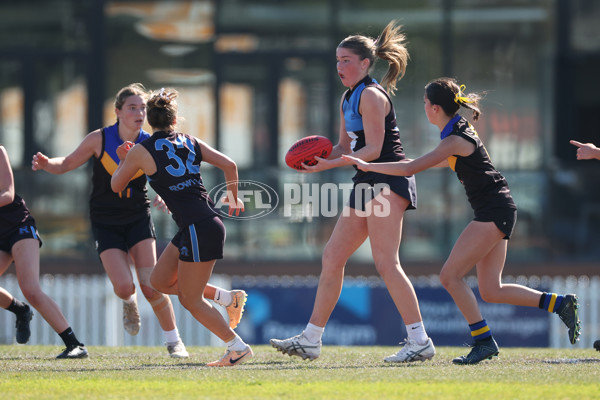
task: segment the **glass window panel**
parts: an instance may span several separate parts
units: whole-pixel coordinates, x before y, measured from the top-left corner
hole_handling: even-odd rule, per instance
[[[19,87],[8,87],[0,91],[0,142],[7,149],[13,168],[22,164],[23,146],[23,90]]]

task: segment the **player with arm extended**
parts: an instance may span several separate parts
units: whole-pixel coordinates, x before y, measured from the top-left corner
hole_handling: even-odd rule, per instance
[[[57,358],[65,359],[84,358],[88,357],[88,352],[83,343],[79,342],[75,334],[56,303],[46,294],[42,291],[39,280],[40,266],[40,248],[42,243],[36,228],[35,221],[22,198],[15,193],[13,174],[8,155],[4,147],[0,144],[0,276],[6,271],[10,264],[14,261],[19,286],[26,299],[42,316],[64,341],[66,348]],[[16,314],[17,343],[26,343],[30,336],[30,324],[33,314],[28,305],[19,301],[4,289],[0,287],[0,306]]]
[[[204,292],[217,259],[223,258],[225,227],[215,210],[212,202],[203,184],[200,172],[200,163],[204,161],[222,170],[225,175],[228,195],[224,203],[229,205],[230,215],[243,211],[243,203],[237,197],[237,187],[238,177],[237,166],[233,160],[192,136],[175,131],[177,119],[177,90],[164,88],[151,95],[147,105],[148,121],[153,130],[153,136],[134,146],[130,141],[118,147],[117,153],[122,161],[112,176],[111,185],[115,193],[122,192],[136,173],[140,170],[147,175],[151,186],[165,201],[179,229],[177,233],[160,256],[151,276],[151,284],[160,291],[168,293],[176,292],[182,305],[203,325],[227,344],[227,349],[222,359],[206,364],[210,366],[234,366],[249,360],[253,355],[252,349],[241,339],[225,321],[220,314],[205,298]]]
[[[600,148],[591,143],[582,143],[571,139],[570,143],[578,148],[576,154],[577,160],[586,160],[595,159],[600,160]],[[593,345],[595,350],[600,351],[600,340],[596,340]]]
[[[130,335],[136,335],[140,328],[140,317],[137,305],[137,294],[132,273],[129,264],[129,256],[133,261],[143,295],[151,305],[165,336],[169,356],[177,358],[188,358],[188,353],[179,335],[170,298],[154,289],[150,283],[150,276],[157,259],[155,232],[150,213],[150,202],[147,196],[146,177],[142,172],[137,173],[120,193],[114,193],[110,187],[110,178],[118,166],[117,147],[127,141],[138,143],[151,136],[141,128],[145,122],[147,92],[141,84],[135,83],[122,88],[117,94],[114,103],[117,120],[115,124],[89,133],[72,153],[65,157],[50,158],[39,152],[33,156],[32,165],[33,170],[43,170],[55,174],[62,174],[78,168],[89,160],[93,159],[92,190],[89,203],[91,224],[97,251],[117,296],[123,300],[123,321],[125,329]],[[206,296],[227,307],[232,325],[236,326],[241,317],[246,295],[244,291],[229,291],[209,285]],[[166,210],[162,201],[158,195],[153,205]]]
[[[474,93],[464,94],[464,86],[459,86],[453,78],[438,78],[428,83],[425,89],[424,102],[425,112],[429,121],[440,129],[441,142],[434,150],[414,160],[376,164],[367,162],[358,157],[342,156],[363,171],[402,176],[409,176],[432,167],[446,165],[455,171],[464,188],[475,215],[474,220],[469,223],[457,240],[440,273],[440,281],[450,294],[469,325],[474,343],[470,354],[453,359],[454,364],[474,364],[497,355],[499,350],[486,321],[482,316],[474,294],[463,278],[476,265],[479,290],[482,299],[487,302],[508,304],[541,308],[558,314],[569,330],[569,340],[574,345],[580,334],[577,297],[573,294],[560,295],[555,293],[545,293],[517,284],[502,284],[501,279],[507,251],[507,243],[513,231],[516,220],[517,209],[505,178],[495,169],[483,144],[472,125],[457,113],[461,106],[473,110],[473,119],[477,120],[480,114],[479,104],[480,96]]]
[[[412,284],[401,267],[398,255],[402,232],[403,218],[406,210],[416,208],[416,185],[414,177],[398,177],[385,174],[366,173],[358,170],[353,178],[354,188],[350,195],[349,204],[344,207],[322,256],[322,268],[312,313],[308,324],[302,334],[286,339],[270,339],[271,345],[282,353],[313,360],[320,356],[323,332],[341,293],[346,263],[350,256],[369,238],[376,268],[383,280],[406,327],[407,337],[402,348],[396,353],[385,358],[385,362],[410,362],[431,359],[435,354],[435,348],[424,327],[417,298]],[[352,154],[357,157],[375,162],[397,161],[405,159],[394,110],[390,95],[394,93],[397,81],[404,75],[409,55],[404,43],[405,36],[392,20],[384,29],[377,40],[361,35],[353,35],[344,39],[336,48],[337,71],[342,83],[348,89],[342,96],[340,103],[340,116],[339,141],[327,159],[316,157],[318,164],[311,166],[304,164],[306,172],[311,173],[352,164],[340,156],[344,154]],[[388,91],[368,75],[377,57],[388,62],[388,69],[382,81]]]
[[[575,146],[578,147],[577,152],[577,160],[583,160],[596,159],[600,160],[600,148],[596,147],[593,143],[581,143],[571,139],[570,143]]]

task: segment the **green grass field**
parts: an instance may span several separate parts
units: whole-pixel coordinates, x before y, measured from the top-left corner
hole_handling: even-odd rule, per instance
[[[600,399],[600,354],[592,349],[557,349],[501,348],[500,357],[474,366],[456,366],[451,363],[452,357],[469,352],[465,347],[440,347],[433,361],[390,365],[382,361],[383,357],[398,349],[387,347],[324,347],[321,358],[311,362],[285,356],[268,346],[253,346],[255,357],[249,363],[233,368],[207,368],[205,364],[220,357],[224,348],[206,347],[189,347],[191,358],[184,360],[169,359],[163,347],[89,347],[91,358],[82,360],[57,360],[53,358],[63,349],[53,346],[15,346],[0,346],[0,395],[1,399],[196,399],[376,399],[503,399]]]

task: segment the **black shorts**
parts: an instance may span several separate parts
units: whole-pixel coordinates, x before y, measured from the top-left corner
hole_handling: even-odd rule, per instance
[[[0,250],[5,252],[10,253],[14,244],[19,241],[24,239],[28,239],[30,238],[39,240],[39,245],[41,248],[42,243],[35,225],[30,222],[25,222],[4,235],[0,236]]]
[[[504,239],[509,240],[515,227],[517,218],[517,210],[512,208],[496,208],[494,209],[485,210],[477,213],[474,219],[475,221],[484,222],[493,222],[501,232],[505,234]]]
[[[139,220],[124,224],[117,225],[109,224],[104,224],[92,221],[91,226],[98,255],[108,249],[119,249],[128,252],[134,245],[143,240],[150,238],[156,238],[154,226],[150,215],[146,215]]]
[[[416,182],[414,176],[405,177],[380,174],[374,174],[373,179],[363,182],[356,182],[349,198],[349,207],[362,211],[366,210],[365,205],[382,191],[382,188],[387,186],[391,191],[408,200],[410,203],[407,209],[416,209],[417,205],[417,199]]]
[[[187,262],[204,262],[223,258],[223,252],[226,233],[224,224],[219,217],[215,216],[190,225],[186,228],[180,229],[171,241],[172,244],[178,248],[180,253],[179,260]]]

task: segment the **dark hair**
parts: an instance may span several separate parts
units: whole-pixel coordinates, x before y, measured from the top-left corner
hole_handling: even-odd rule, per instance
[[[128,97],[132,96],[137,95],[141,96],[145,100],[147,99],[148,93],[144,86],[140,83],[133,83],[126,86],[119,90],[115,97],[114,105],[117,109],[121,110]]]
[[[475,93],[464,94],[465,85],[459,86],[454,78],[438,78],[429,82],[425,87],[425,92],[428,99],[432,105],[439,105],[448,116],[454,116],[462,106],[473,111],[473,120],[476,121],[481,114],[479,107],[479,100],[483,97],[479,94]]]
[[[178,93],[175,89],[169,88],[162,88],[158,91],[154,92],[151,94],[146,106],[147,110],[147,119],[152,128],[156,129],[173,130],[175,126],[177,111],[177,104],[176,100]]]
[[[396,21],[392,20],[384,29],[376,40],[362,35],[354,35],[346,37],[337,47],[351,50],[354,54],[358,55],[361,60],[368,59],[371,67],[373,66],[377,57],[388,61],[388,68],[381,82],[386,88],[389,93],[393,95],[396,89],[396,81],[400,79],[404,76],[409,57],[409,53],[405,46],[405,36],[401,31],[402,26],[396,26]]]

